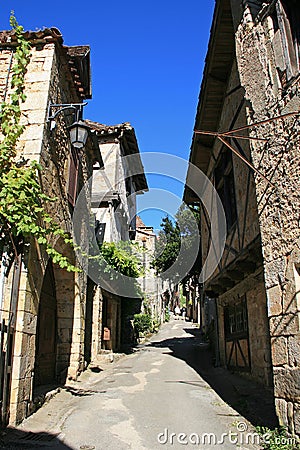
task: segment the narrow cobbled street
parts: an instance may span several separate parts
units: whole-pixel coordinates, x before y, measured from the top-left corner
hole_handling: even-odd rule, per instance
[[[4,448],[43,448],[115,450],[120,449],[149,450],[167,448],[173,449],[190,448],[250,449],[261,448],[250,439],[246,442],[246,435],[253,431],[249,422],[227,404],[197,372],[197,361],[202,358],[203,367],[209,363],[204,360],[207,353],[200,351],[208,346],[197,337],[198,329],[190,323],[173,319],[168,323],[164,324],[159,332],[134,352],[109,365],[106,362],[104,371],[92,366],[92,370],[87,370],[78,381],[61,390],[57,395],[30,417],[16,430],[8,431],[4,437],[5,443]]]

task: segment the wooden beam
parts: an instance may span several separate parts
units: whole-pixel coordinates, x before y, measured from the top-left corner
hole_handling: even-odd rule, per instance
[[[241,281],[244,277],[244,273],[242,271],[236,270],[229,270],[225,273],[229,276],[229,278],[235,281]]]
[[[246,273],[251,273],[255,271],[256,265],[255,263],[247,260],[246,260],[238,262],[238,265],[241,270]]]
[[[232,288],[235,284],[235,282],[229,278],[225,277],[219,280],[219,284],[220,282],[221,286],[225,286],[227,288]]]

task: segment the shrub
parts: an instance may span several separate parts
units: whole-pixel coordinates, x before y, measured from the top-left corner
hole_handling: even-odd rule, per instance
[[[134,326],[136,330],[139,334],[144,332],[149,331],[152,329],[152,323],[151,316],[148,314],[135,314],[134,317]]]
[[[272,430],[266,427],[256,427],[257,432],[261,435],[262,439],[262,443],[263,449],[268,450],[300,450],[300,444],[295,437],[291,437],[289,436],[285,427],[276,428]]]
[[[160,322],[156,319],[153,320],[153,324],[152,331],[154,332],[158,332],[160,326]]]
[[[166,309],[165,312],[165,322],[169,322],[170,318],[170,314],[168,309]]]

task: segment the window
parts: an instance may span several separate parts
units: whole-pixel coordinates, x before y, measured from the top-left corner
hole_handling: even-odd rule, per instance
[[[224,317],[225,335],[225,339],[228,341],[245,338],[247,337],[248,323],[246,303],[245,296],[241,302],[232,306],[228,306],[224,308]]]
[[[299,72],[300,40],[300,5],[299,0],[278,0],[271,16],[273,23],[273,30],[274,34],[273,41],[273,45],[275,56],[275,60],[279,77],[282,85],[284,86],[291,78],[297,76]]]
[[[236,221],[237,218],[235,193],[234,178],[232,160],[232,156],[231,151],[226,149],[225,151],[223,150],[216,166],[214,174],[215,178],[215,187],[223,205],[226,217],[228,231]]]
[[[134,240],[136,235],[136,214],[132,219],[129,226],[129,238],[130,240]]]
[[[299,312],[300,308],[300,264],[295,264],[294,267],[294,272],[295,286],[296,292],[295,296],[297,309]]]
[[[98,220],[96,220],[95,225],[95,234],[98,245],[102,245],[104,241],[105,231],[106,227],[106,223],[102,223]]]

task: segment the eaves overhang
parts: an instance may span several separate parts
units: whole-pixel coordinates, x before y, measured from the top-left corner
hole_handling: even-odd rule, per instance
[[[133,167],[129,167],[132,171],[132,176],[135,186],[136,193],[142,193],[148,191],[148,186],[142,162],[134,128],[133,128],[129,122],[115,125],[106,125],[91,121],[92,120],[85,120],[85,123],[96,133],[99,144],[104,143],[112,143],[118,141],[122,146],[124,156],[137,155],[132,161]]]
[[[228,81],[231,71],[235,55],[235,43],[230,0],[217,0],[215,7],[208,48],[200,91],[195,122],[194,130],[215,131],[219,131],[219,124],[222,112]],[[194,134],[192,141],[189,162],[199,168],[202,172],[207,173],[208,165],[212,153],[215,137],[213,136]],[[190,203],[199,202],[199,200],[189,187],[189,170],[188,170],[183,198],[186,203]]]

